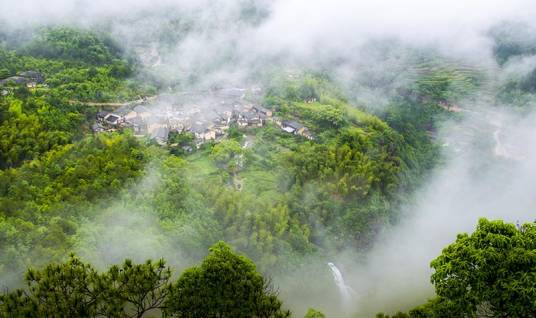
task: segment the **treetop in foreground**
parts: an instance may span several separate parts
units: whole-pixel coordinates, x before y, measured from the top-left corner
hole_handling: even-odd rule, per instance
[[[501,221],[490,221],[486,219],[480,219],[476,229],[472,234],[459,234],[455,242],[446,247],[440,256],[431,262],[431,266],[434,270],[431,280],[435,287],[436,297],[427,303],[412,310],[407,314],[399,313],[393,317],[527,317],[536,317],[536,223],[529,223],[519,226]],[[388,317],[380,313],[377,317]]]
[[[26,287],[0,296],[0,317],[148,317],[148,315],[163,315],[167,317],[248,317],[268,318],[290,317],[290,312],[281,309],[282,304],[266,279],[256,271],[256,265],[246,257],[235,253],[222,241],[211,247],[209,254],[200,266],[187,269],[175,283],[171,281],[172,271],[163,259],[156,261],[148,260],[144,263],[137,264],[127,259],[123,264],[111,266],[107,271],[100,273],[89,264],[84,263],[73,254],[64,264],[51,264],[40,270],[29,269],[25,275]]]
[[[269,281],[257,272],[255,264],[244,256],[234,253],[229,246],[221,241],[210,248],[210,252],[200,266],[187,269],[173,287],[167,303],[167,312],[176,317],[260,317],[290,317],[290,313],[281,309],[282,303],[277,299],[277,295],[271,288]]]

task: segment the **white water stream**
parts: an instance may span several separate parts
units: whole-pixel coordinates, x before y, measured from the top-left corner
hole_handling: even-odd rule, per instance
[[[328,265],[330,267],[334,280],[334,281],[338,288],[341,295],[342,304],[346,307],[350,305],[350,302],[352,297],[355,293],[355,292],[351,287],[346,284],[340,271],[333,263],[329,262]]]

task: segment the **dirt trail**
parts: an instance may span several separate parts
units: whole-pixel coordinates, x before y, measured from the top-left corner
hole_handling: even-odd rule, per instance
[[[153,101],[157,99],[159,95],[154,95],[156,96],[151,96],[132,101],[124,102],[95,102],[87,101],[69,100],[69,103],[74,104],[82,104],[87,106],[104,107],[115,107],[119,108],[125,106],[130,106],[145,103],[143,102]]]

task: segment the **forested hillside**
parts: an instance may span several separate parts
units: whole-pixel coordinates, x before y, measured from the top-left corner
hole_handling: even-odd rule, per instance
[[[4,270],[8,271],[41,261],[62,259],[72,247],[81,221],[91,218],[97,210],[121,196],[126,206],[147,207],[171,232],[194,220],[208,236],[193,233],[192,241],[202,240],[191,247],[192,254],[211,245],[216,239],[224,239],[259,262],[262,268],[272,267],[284,255],[315,253],[328,246],[367,248],[373,240],[375,233],[397,218],[394,208],[408,195],[437,157],[432,141],[422,128],[433,124],[435,109],[424,107],[411,109],[395,104],[383,119],[359,109],[349,103],[326,76],[307,74],[291,80],[273,80],[269,85],[268,93],[264,96],[266,107],[273,109],[279,116],[301,122],[317,137],[313,141],[281,132],[274,125],[247,131],[237,127],[229,139],[215,144],[208,144],[192,154],[183,153],[171,140],[169,148],[162,148],[134,137],[127,131],[93,135],[89,129],[97,108],[84,105],[84,101],[118,101],[143,91],[124,78],[134,66],[120,56],[117,49],[87,31],[61,28],[42,31],[30,44],[14,51],[4,49],[6,76],[32,70],[42,73],[46,79],[34,88],[7,82],[2,99],[2,172],[1,177],[3,226],[7,229],[3,247]],[[137,196],[129,187],[149,174],[149,166],[163,177],[151,195]],[[244,184],[240,190],[235,186],[238,181]],[[249,140],[249,147],[243,147],[245,138]],[[89,43],[92,50],[82,49]]]
[[[211,86],[206,90],[187,90],[199,79],[192,77],[187,84],[175,85],[155,78],[141,59],[99,29],[59,26],[34,29],[25,41],[0,41],[0,283],[5,292],[0,297],[0,317],[257,317],[288,317],[292,316],[271,277],[299,270],[313,260],[321,260],[323,266],[334,255],[347,253],[361,257],[374,248],[378,238],[408,217],[402,211],[419,199],[417,190],[428,182],[434,168],[444,164],[444,156],[458,149],[438,140],[443,125],[461,122],[464,112],[459,103],[478,100],[482,91],[490,90],[491,80],[485,69],[474,68],[423,49],[400,73],[408,79],[394,89],[383,107],[374,107],[346,88],[367,84],[341,85],[337,73],[304,67],[290,70],[277,66],[255,80],[254,90]],[[436,296],[424,305],[393,317],[431,317],[478,316],[483,310],[493,316],[528,317],[534,314],[535,236],[533,223],[520,226],[482,219],[473,235],[462,234],[431,263]],[[250,125],[252,112],[222,111],[225,100],[209,101],[214,108],[204,109],[193,102],[190,110],[175,111],[172,106],[195,94],[210,99],[221,91],[231,96],[238,91],[245,108],[254,109],[260,125]],[[505,100],[527,111],[527,95],[534,92],[535,71],[499,84],[494,100]],[[195,130],[195,118],[187,129],[161,114],[188,113],[217,113],[226,130],[209,138],[210,129]],[[532,50],[497,41],[496,56],[498,64],[505,63],[511,55]],[[243,13],[244,24],[257,24],[269,13],[252,7]],[[134,113],[133,122],[152,115],[166,122],[165,126],[149,121],[127,125],[119,120]],[[324,313],[311,308],[305,317],[324,317]],[[146,132],[155,127],[154,131],[166,130],[165,138]],[[162,36],[167,42],[180,40],[171,33]],[[320,286],[327,280],[315,276]],[[182,24],[180,30],[191,30]]]

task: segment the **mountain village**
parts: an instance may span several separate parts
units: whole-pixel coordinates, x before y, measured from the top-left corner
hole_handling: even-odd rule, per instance
[[[284,120],[274,115],[274,110],[260,106],[261,88],[257,87],[249,88],[223,88],[200,92],[193,92],[178,94],[166,94],[150,97],[143,97],[138,100],[127,103],[96,103],[72,101],[93,106],[115,106],[113,111],[99,111],[96,116],[96,122],[91,126],[94,133],[114,131],[131,128],[137,137],[149,137],[161,145],[166,145],[171,132],[182,133],[191,133],[195,139],[195,144],[197,148],[209,141],[217,141],[226,137],[228,129],[234,124],[239,128],[248,128],[263,127],[269,122],[273,123],[286,133],[298,135],[310,140],[315,140],[314,135],[301,123],[290,120]],[[44,76],[38,71],[27,71],[0,81],[1,92],[3,96],[9,92],[10,87],[24,85],[31,89],[39,85],[46,87]]]
[[[180,95],[161,95],[155,98],[142,100],[138,103],[125,105],[111,112],[101,111],[97,113],[96,121],[92,128],[95,133],[131,128],[136,136],[143,137],[147,136],[162,145],[166,145],[170,132],[185,133],[191,133],[195,139],[195,144],[197,148],[209,141],[217,141],[226,137],[228,129],[234,124],[239,128],[249,128],[262,127],[270,121],[287,133],[299,135],[310,140],[315,138],[308,128],[298,122],[282,119],[274,115],[272,110],[259,105],[260,93],[260,88],[228,88],[199,93],[187,93]]]

